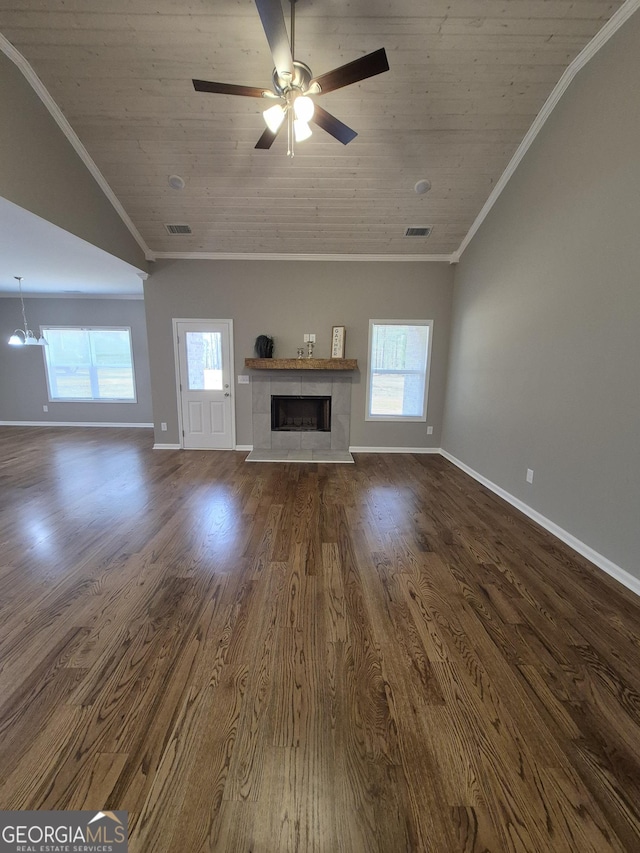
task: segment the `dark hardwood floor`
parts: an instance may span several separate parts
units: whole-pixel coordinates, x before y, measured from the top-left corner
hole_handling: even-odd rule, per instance
[[[0,427],[0,809],[127,809],[132,853],[281,853],[366,853],[506,851],[640,851],[640,600],[438,456],[357,454],[355,465],[245,464],[242,452],[153,451],[148,430],[20,429]]]

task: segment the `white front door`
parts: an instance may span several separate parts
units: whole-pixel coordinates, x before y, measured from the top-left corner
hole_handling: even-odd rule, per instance
[[[186,449],[233,449],[235,445],[232,388],[233,367],[232,362],[232,320],[209,321],[175,320],[179,374],[179,389],[182,426],[182,446]]]

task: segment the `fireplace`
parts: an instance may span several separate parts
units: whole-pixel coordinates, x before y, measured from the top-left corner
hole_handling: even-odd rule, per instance
[[[350,440],[350,420],[352,377],[348,371],[320,371],[299,369],[279,370],[257,369],[252,374],[251,381],[253,441],[253,450],[274,453],[283,457],[289,454],[343,453],[348,451]],[[273,398],[284,398],[286,403],[293,400],[297,403],[309,397],[314,401],[312,414],[300,413],[288,416],[294,418],[293,424],[273,428]],[[311,428],[303,420],[309,417],[319,419],[322,429]],[[317,412],[317,398],[322,399],[321,412]],[[278,404],[275,415],[276,419],[280,417]],[[303,419],[301,424],[296,424],[295,417]],[[330,397],[330,408],[323,403]]]
[[[271,431],[296,432],[331,432],[331,396],[277,395],[271,395]]]

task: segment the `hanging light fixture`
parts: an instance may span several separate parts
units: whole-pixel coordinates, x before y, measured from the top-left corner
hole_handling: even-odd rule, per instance
[[[8,343],[13,346],[31,346],[35,345],[44,346],[49,345],[42,335],[38,338],[34,335],[33,331],[28,328],[24,302],[22,291],[22,283],[23,277],[19,276],[13,277],[18,281],[24,329],[17,329],[10,337]]]

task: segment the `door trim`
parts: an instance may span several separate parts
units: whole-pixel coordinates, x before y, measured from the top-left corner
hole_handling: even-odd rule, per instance
[[[236,449],[236,421],[235,388],[234,344],[233,319],[178,318],[172,318],[172,324],[174,359],[176,400],[178,417],[179,439],[180,448],[184,450],[184,441],[181,392],[180,387],[180,370],[178,346],[178,336],[177,327],[178,323],[226,323],[229,327],[229,359],[230,385],[232,396],[232,402],[230,407],[232,451]]]

